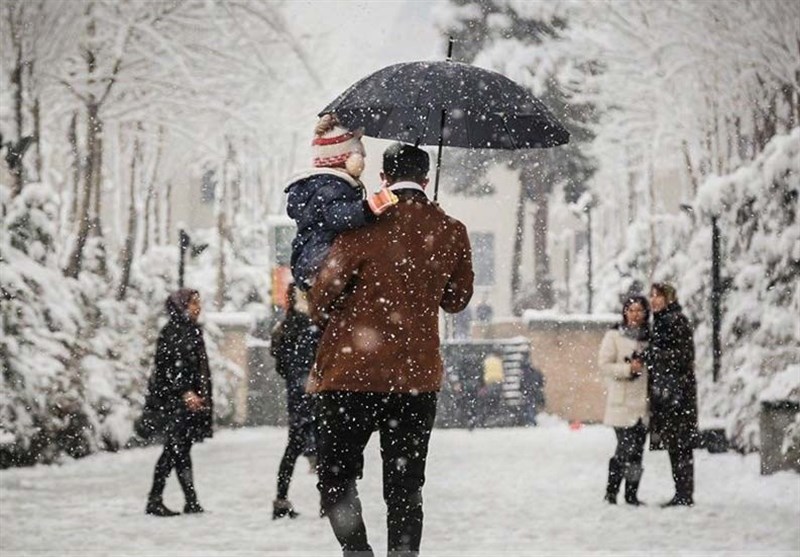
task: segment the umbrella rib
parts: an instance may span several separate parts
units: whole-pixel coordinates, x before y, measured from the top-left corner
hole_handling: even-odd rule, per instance
[[[422,132],[421,136],[418,136],[418,142],[426,141],[427,132],[428,132],[431,109],[430,107],[426,107],[426,112],[424,121],[425,123]]]
[[[503,123],[503,126],[506,131],[511,142],[512,148],[515,150],[519,149],[510,129],[508,126],[507,120],[504,116],[500,116]]]

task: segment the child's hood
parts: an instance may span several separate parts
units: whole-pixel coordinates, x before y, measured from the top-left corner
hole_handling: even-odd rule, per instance
[[[363,185],[349,174],[341,170],[333,168],[321,167],[305,171],[295,175],[290,178],[284,192],[288,193],[291,188],[297,184],[310,178],[317,176],[331,175],[347,182],[353,187],[357,189],[363,189]]]

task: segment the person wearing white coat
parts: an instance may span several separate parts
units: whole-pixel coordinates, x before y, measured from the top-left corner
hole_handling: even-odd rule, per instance
[[[623,322],[606,333],[599,349],[598,362],[607,384],[607,400],[604,418],[604,424],[614,427],[617,439],[616,451],[609,462],[608,480],[605,500],[610,504],[616,504],[619,490],[624,478],[626,503],[637,506],[641,504],[637,494],[643,470],[642,464],[648,421],[647,371],[640,357],[642,351],[646,348],[649,336],[649,308],[647,299],[642,296],[631,296],[624,302],[622,312]]]

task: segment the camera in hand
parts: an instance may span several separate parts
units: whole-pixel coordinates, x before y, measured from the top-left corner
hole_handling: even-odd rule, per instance
[[[638,351],[634,351],[628,356],[624,358],[624,361],[629,364],[636,360],[643,362],[643,354]],[[630,380],[634,380],[638,378],[642,375],[642,371],[633,371],[632,369]]]
[[[635,351],[630,354],[630,355],[625,357],[624,360],[625,363],[630,363],[634,360],[644,361],[643,355],[640,351]]]

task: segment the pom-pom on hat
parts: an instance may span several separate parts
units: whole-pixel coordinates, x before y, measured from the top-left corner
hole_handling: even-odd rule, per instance
[[[324,114],[319,120],[315,129],[315,136],[312,141],[313,157],[313,166],[318,167],[325,167],[342,168],[355,177],[360,176],[364,163],[365,150],[361,140],[362,130],[351,131],[341,125],[333,114]]]

